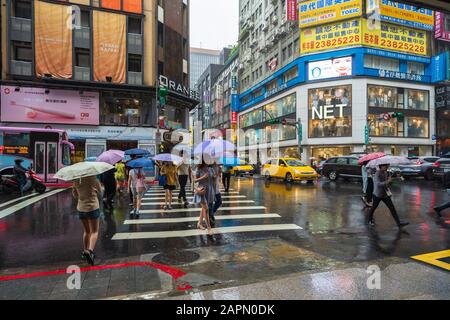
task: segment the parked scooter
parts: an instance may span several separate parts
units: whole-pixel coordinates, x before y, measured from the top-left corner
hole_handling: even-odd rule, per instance
[[[46,187],[43,180],[35,172],[30,167],[27,172],[27,180],[22,192],[24,193],[33,190],[41,194],[46,191]],[[7,194],[15,192],[20,192],[19,183],[17,179],[14,175],[5,175],[0,177],[0,191]]]

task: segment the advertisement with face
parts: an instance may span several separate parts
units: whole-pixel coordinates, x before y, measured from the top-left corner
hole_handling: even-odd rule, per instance
[[[350,76],[352,75],[352,57],[342,57],[338,58],[313,62],[310,62],[308,68],[308,80],[316,80],[339,77]]]
[[[95,125],[99,125],[99,96],[98,92],[84,92],[76,91],[26,87],[1,86],[1,121],[10,122],[41,123],[68,124]]]

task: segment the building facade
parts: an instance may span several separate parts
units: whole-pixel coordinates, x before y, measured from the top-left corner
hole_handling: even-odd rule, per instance
[[[416,10],[412,7],[389,7],[392,2],[380,2],[381,21],[373,28],[371,19],[366,18],[374,8],[363,6],[362,0],[336,1],[320,1],[309,0],[299,3],[297,12],[300,29],[300,44],[297,58],[275,70],[261,80],[247,84],[241,76],[238,120],[239,126],[238,151],[241,158],[255,162],[278,156],[300,156],[305,161],[347,154],[371,151],[381,151],[389,154],[410,156],[417,155],[431,155],[437,151],[433,137],[436,128],[435,113],[435,84],[445,79],[444,72],[448,67],[437,55],[433,46],[434,12],[427,10]],[[269,123],[273,119],[289,119],[301,122],[301,133],[297,132],[295,126]],[[418,16],[408,21],[397,19],[398,10]],[[252,68],[255,63],[244,62],[243,69]],[[323,14],[331,9],[335,15]]]
[[[220,64],[220,56],[221,52],[218,50],[205,49],[201,48],[196,48],[192,47],[190,50],[190,86],[193,90],[197,90],[198,82],[199,78],[210,64]]]
[[[152,154],[156,152],[156,134],[158,126],[163,130],[189,128],[189,112],[197,103],[195,93],[189,90],[189,1],[137,0],[97,1],[91,0],[57,1],[33,0],[2,0],[2,14],[1,126],[8,126],[61,128],[67,130],[69,139],[75,146],[75,155],[73,161],[80,161],[87,157],[95,156],[107,149],[127,149],[137,147],[149,149]],[[157,110],[156,85],[168,87],[167,105]],[[56,109],[62,111],[59,115],[47,111]]]

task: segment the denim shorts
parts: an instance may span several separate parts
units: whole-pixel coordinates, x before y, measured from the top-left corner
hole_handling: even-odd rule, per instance
[[[78,211],[79,219],[98,219],[100,216],[100,209],[96,209],[96,210],[89,212],[82,212]]]

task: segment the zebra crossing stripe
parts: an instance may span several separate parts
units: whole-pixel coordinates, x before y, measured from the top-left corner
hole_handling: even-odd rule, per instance
[[[159,196],[151,196],[145,197],[145,196],[141,199],[146,200],[165,200],[165,197]],[[242,195],[237,195],[235,196],[222,196],[222,199],[229,199],[240,198],[242,199],[247,197]],[[188,196],[187,199],[192,199],[195,197],[191,196]]]
[[[243,203],[254,203],[254,201],[252,200],[229,200],[231,201],[226,200],[221,202],[224,204],[228,204]],[[141,202],[142,206],[160,206],[165,204],[165,202]],[[172,205],[176,205],[180,206],[185,204],[179,203],[172,203]]]
[[[190,230],[170,231],[141,232],[125,233],[118,233],[113,236],[112,240],[125,240],[148,239],[166,238],[185,237],[193,236],[208,235],[207,230],[191,229]],[[303,228],[294,224],[271,224],[269,225],[256,225],[242,226],[226,227],[212,228],[213,234],[242,233],[246,232],[267,231],[299,230]]]
[[[194,222],[198,221],[198,217],[184,217],[180,218],[165,218],[145,219],[129,220],[125,220],[124,224],[127,225],[153,224],[173,223]],[[239,215],[229,215],[217,216],[215,217],[216,221],[220,220],[245,219],[255,219],[276,218],[280,218],[281,216],[277,214],[243,214]]]
[[[182,209],[176,209],[168,210],[154,209],[140,210],[141,215],[142,214],[159,213],[174,213],[195,212],[200,212],[202,208],[184,208]],[[221,207],[217,210],[220,211],[227,211],[246,210],[264,210],[267,208],[264,206],[246,206],[244,207]]]

